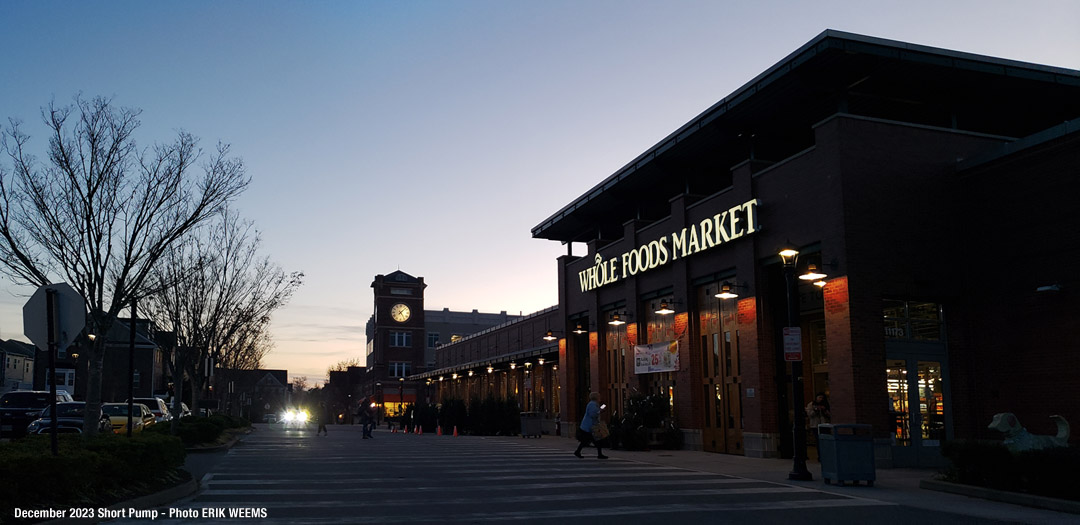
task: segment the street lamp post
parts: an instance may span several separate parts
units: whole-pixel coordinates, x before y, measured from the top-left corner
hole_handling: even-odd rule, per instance
[[[806,446],[805,415],[803,408],[803,369],[801,360],[791,361],[792,395],[792,403],[794,408],[793,429],[793,468],[787,477],[791,480],[804,481],[811,481],[813,478],[806,465]],[[793,248],[785,248],[778,253],[782,257],[788,306],[787,327],[798,327],[798,309],[795,273],[798,251]]]
[[[384,398],[381,380],[380,382],[376,382],[376,396],[373,402],[377,403],[375,412],[376,426],[380,425],[381,423],[383,396]]]
[[[406,378],[402,377],[399,380],[399,395],[398,414],[400,415],[404,414],[404,408],[403,387],[405,379]]]

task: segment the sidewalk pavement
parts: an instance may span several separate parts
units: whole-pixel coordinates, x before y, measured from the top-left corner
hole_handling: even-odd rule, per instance
[[[937,469],[917,469],[911,468],[877,469],[874,486],[825,484],[822,478],[820,464],[808,461],[807,467],[814,477],[813,481],[794,481],[787,479],[794,463],[789,459],[764,459],[717,453],[681,450],[630,451],[604,449],[604,453],[611,458],[734,476],[794,486],[813,488],[825,492],[877,500],[912,507],[953,513],[982,518],[1038,524],[1080,523],[1080,515],[1034,508],[920,488],[920,481],[934,479]],[[541,448],[559,448],[570,454],[576,449],[577,441],[566,437],[546,436],[540,439],[523,439],[519,437],[493,438],[498,439],[514,439]],[[595,460],[593,452],[583,452],[586,461]]]

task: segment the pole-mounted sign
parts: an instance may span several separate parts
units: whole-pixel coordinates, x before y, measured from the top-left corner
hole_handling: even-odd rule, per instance
[[[36,346],[47,354],[48,369],[50,388],[50,422],[51,450],[54,456],[58,454],[57,432],[56,383],[56,360],[58,348],[67,348],[83,330],[86,324],[86,313],[85,302],[79,293],[64,282],[40,287],[25,304],[23,310],[24,333]]]

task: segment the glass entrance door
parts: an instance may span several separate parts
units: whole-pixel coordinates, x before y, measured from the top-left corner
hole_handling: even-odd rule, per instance
[[[948,409],[947,376],[943,361],[930,358],[909,357],[902,359],[888,359],[886,363],[886,387],[891,424],[893,466],[930,467],[943,465],[944,461],[940,453],[940,446],[951,432],[950,424],[951,414]]]
[[[740,377],[741,377],[738,341],[738,332],[735,328],[735,308],[731,301],[725,301],[714,297],[718,285],[698,287],[698,299],[700,346],[702,361],[702,386],[704,394],[704,418],[702,428],[703,449],[707,451],[734,454],[743,454],[742,431],[743,427]]]

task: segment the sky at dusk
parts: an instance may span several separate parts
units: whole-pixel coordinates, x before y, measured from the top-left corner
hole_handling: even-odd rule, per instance
[[[263,365],[321,381],[329,364],[364,354],[364,324],[373,312],[372,277],[398,270],[426,278],[426,309],[533,312],[557,303],[556,258],[568,249],[556,242],[531,238],[530,229],[724,97],[826,29],[1080,70],[1080,1],[852,1],[848,2],[623,1],[163,2],[0,0],[0,126],[10,117],[21,119],[40,158],[46,149],[39,110],[51,101],[68,104],[75,94],[112,97],[116,105],[141,108],[140,145],[171,139],[181,129],[200,137],[206,150],[223,140],[244,160],[253,182],[234,207],[261,230],[264,252],[287,271],[304,271],[306,283],[272,321],[274,348]],[[0,284],[0,339],[23,339],[21,307],[34,290],[5,281]]]

